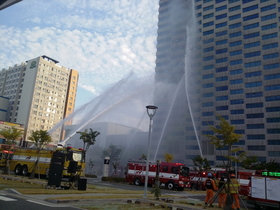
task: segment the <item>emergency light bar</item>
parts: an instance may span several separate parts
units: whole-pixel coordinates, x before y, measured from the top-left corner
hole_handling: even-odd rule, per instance
[[[270,172],[265,171],[261,172],[262,174],[262,176],[269,176],[276,177],[280,177],[280,172]]]

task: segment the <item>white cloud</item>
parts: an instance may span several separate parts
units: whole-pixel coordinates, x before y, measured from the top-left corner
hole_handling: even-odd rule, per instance
[[[102,0],[73,0],[69,1],[63,0],[38,1],[33,0],[29,1],[24,1],[10,8],[9,14],[12,19],[8,17],[8,12],[2,11],[0,18],[3,16],[4,20],[0,26],[0,44],[2,49],[0,53],[0,58],[1,68],[6,68],[14,64],[22,62],[43,55],[47,55],[59,61],[60,65],[78,70],[80,74],[79,86],[98,95],[108,86],[124,77],[127,73],[133,69],[135,73],[142,76],[146,74],[154,71],[155,65],[157,18],[158,1],[144,0],[139,1],[119,0],[106,1]]]

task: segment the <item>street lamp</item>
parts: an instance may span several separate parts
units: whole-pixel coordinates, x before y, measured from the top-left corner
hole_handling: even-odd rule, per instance
[[[237,175],[237,162],[236,161],[237,157],[237,153],[235,150],[234,154],[235,158],[235,174],[236,180],[238,178]],[[234,145],[232,145],[231,148],[235,148],[233,147],[238,148],[240,148],[238,146]]]
[[[147,113],[150,119],[149,130],[148,147],[146,163],[146,167],[145,182],[144,193],[144,197],[142,198],[147,198],[147,194],[148,178],[149,164],[150,154],[151,135],[152,119],[156,112],[156,108],[157,110],[158,108],[157,106],[149,105],[147,107],[146,105]]]

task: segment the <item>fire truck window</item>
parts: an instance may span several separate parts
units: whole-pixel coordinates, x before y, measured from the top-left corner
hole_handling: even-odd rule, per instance
[[[162,171],[168,171],[168,166],[163,166]]]
[[[172,173],[178,174],[178,167],[172,167],[171,170]]]
[[[83,161],[82,160],[82,153],[73,153],[73,160],[79,162]]]
[[[73,151],[68,151],[67,156],[67,160],[69,161],[73,160]]]

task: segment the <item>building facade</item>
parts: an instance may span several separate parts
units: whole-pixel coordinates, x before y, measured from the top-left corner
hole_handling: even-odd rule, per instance
[[[68,69],[62,66],[59,66],[57,61],[47,56],[40,56],[9,68],[0,70],[0,95],[9,98],[9,104],[6,117],[6,121],[9,122],[21,124],[25,126],[25,140],[27,140],[32,131],[41,130],[49,130],[57,123],[73,112],[75,103],[78,80],[78,72],[72,69]],[[52,139],[54,144],[58,143],[61,139],[62,129],[60,128],[52,133]]]
[[[257,156],[259,161],[266,161],[275,160],[280,163],[280,59],[279,55],[280,41],[279,23],[280,13],[280,0],[209,0],[179,1],[161,0],[159,10],[156,76],[157,82],[167,76],[170,70],[181,64],[171,57],[181,52],[181,57],[186,54],[185,61],[191,56],[196,55],[192,66],[191,75],[181,71],[176,71],[180,76],[186,75],[200,85],[195,89],[196,97],[193,110],[200,147],[186,143],[194,137],[192,128],[188,124],[192,119],[186,114],[185,120],[179,125],[183,124],[181,139],[184,143],[184,162],[191,164],[190,159],[201,153],[214,165],[221,164],[224,158],[203,134],[214,134],[208,125],[218,126],[219,122],[216,115],[220,115],[227,120],[230,124],[235,126],[235,131],[243,135],[239,142],[236,146],[242,148],[248,155]],[[187,40],[193,32],[196,37],[192,39],[197,49],[192,51],[192,55],[188,53],[188,42],[178,39],[179,35]],[[194,11],[196,18],[196,26],[190,24],[190,18],[185,18]],[[181,109],[183,113],[189,113],[186,102],[185,109]],[[182,27],[175,33],[174,27]],[[163,124],[155,122],[155,127]],[[189,64],[185,62],[183,69]],[[172,136],[168,142],[172,142]]]

